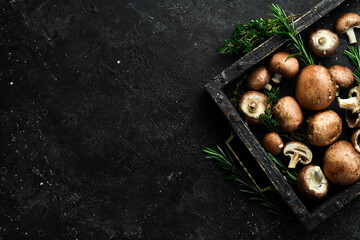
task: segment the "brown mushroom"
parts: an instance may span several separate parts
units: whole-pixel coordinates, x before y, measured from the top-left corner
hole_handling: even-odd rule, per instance
[[[269,70],[274,73],[272,80],[275,83],[280,83],[282,77],[287,78],[291,78],[295,76],[298,73],[299,69],[299,64],[298,60],[294,57],[287,58],[291,55],[287,52],[278,52],[274,54],[273,54],[269,61]]]
[[[309,41],[309,45],[310,49],[316,56],[323,57],[327,57],[333,55],[337,49],[339,45],[339,39],[336,33],[335,33],[328,29],[317,29],[310,34]]]
[[[346,109],[346,111],[345,115],[347,123],[350,128],[359,128],[360,126],[360,86],[356,86],[349,91],[348,98],[346,99],[337,98],[338,102],[340,108]]]
[[[338,65],[333,65],[335,66],[331,66],[328,70],[329,70],[333,80],[336,84],[336,97],[337,95],[338,97],[340,88],[343,89],[349,88],[353,83],[354,81],[354,77],[351,70],[348,68],[344,66]]]
[[[238,109],[244,118],[247,123],[252,124],[258,124],[260,121],[260,115],[263,114],[268,107],[268,104],[265,102],[268,100],[267,96],[262,93],[255,91],[249,91],[247,92],[246,92],[241,96],[239,100]]]
[[[326,108],[332,103],[335,98],[336,90],[336,86],[334,82],[331,77],[329,70],[323,66],[319,65],[309,65],[302,70],[297,80],[295,90],[295,94],[296,98],[301,106],[309,110],[318,111]]]
[[[298,162],[299,162],[305,165],[310,163],[312,160],[312,155],[313,157],[311,150],[304,144],[300,142],[297,142],[293,141],[286,144],[283,150],[284,155],[290,157],[290,161],[288,167],[289,168],[295,168]]]
[[[329,183],[322,171],[320,167],[315,165],[307,165],[299,171],[297,178],[297,186],[299,191],[302,195],[308,199],[313,200],[318,200],[323,198],[327,195],[329,188]]]
[[[281,138],[278,133],[274,132],[270,132],[265,135],[263,139],[263,146],[265,150],[273,155],[279,155],[284,146],[284,144]]]
[[[300,106],[294,98],[290,96],[287,96],[280,98],[277,103],[273,106],[272,111],[273,114],[276,119],[277,120],[280,127],[284,132],[292,132],[298,129],[302,123],[304,119],[302,111]]]
[[[351,138],[351,142],[353,146],[358,153],[360,153],[360,129],[356,130],[352,135]]]
[[[360,17],[358,14],[354,13],[346,13],[342,15],[336,20],[336,21],[334,25],[335,29],[335,31],[339,34],[346,33],[348,37],[350,44],[353,44],[357,42],[355,34],[353,29],[355,28],[359,28],[360,26]]]
[[[326,146],[330,145],[336,141],[340,137],[342,130],[342,123],[341,119],[336,112],[330,110],[320,112],[316,114],[310,119],[307,130],[307,138],[310,143],[315,146]]]
[[[326,150],[323,160],[323,166],[324,172],[327,178],[332,182],[337,185],[349,185],[354,183],[360,179],[360,155],[354,148],[350,142],[344,141],[337,141]]]
[[[259,65],[259,66],[253,69],[250,73],[246,79],[246,85],[249,89],[254,90],[260,90],[264,88],[265,89],[269,91],[270,91],[272,87],[269,83],[269,82],[271,79],[272,74],[271,73],[265,65]]]

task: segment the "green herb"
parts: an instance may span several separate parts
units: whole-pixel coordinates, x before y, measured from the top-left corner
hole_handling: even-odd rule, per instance
[[[264,207],[265,207],[267,212],[273,213],[277,215],[289,218],[286,214],[282,212],[275,199],[272,192],[267,192],[270,194],[265,196],[265,192],[260,190],[253,182],[247,173],[243,169],[241,170],[237,168],[234,161],[230,155],[225,153],[218,145],[217,148],[207,148],[203,150],[206,154],[205,158],[210,159],[214,159],[215,163],[231,174],[226,178],[234,181],[238,183],[239,190],[250,195],[249,199],[257,202]]]
[[[280,25],[282,30],[276,30],[277,33],[283,34],[287,36],[288,37],[285,41],[289,42],[288,46],[296,48],[299,52],[292,54],[287,58],[289,58],[293,56],[299,56],[302,61],[307,65],[314,65],[314,60],[311,54],[307,53],[304,44],[300,35],[296,34],[295,28],[294,27],[294,23],[293,19],[290,19],[290,22],[284,10],[279,7],[279,6],[275,4],[271,4],[270,8],[272,12],[271,16],[272,16],[278,21]]]
[[[234,92],[233,93],[232,97],[229,99],[231,103],[235,106],[236,106],[238,102],[241,95],[240,90],[241,87],[244,81],[245,78],[246,80],[246,75],[244,78],[236,83],[236,87]]]
[[[353,71],[353,75],[359,86],[360,84],[360,47],[359,44],[357,49],[356,49],[352,46],[348,46],[348,49],[350,50],[345,50],[344,53],[347,56],[352,60],[355,65],[355,71]]]
[[[286,164],[281,161],[274,156],[272,154],[268,153],[269,158],[278,166],[280,170],[284,175],[289,183],[296,184],[297,176],[297,172],[293,169],[289,169]]]
[[[281,26],[279,20],[266,18],[268,19],[258,18],[260,19],[252,19],[249,23],[245,24],[235,24],[235,28],[231,39],[226,39],[224,42],[224,47],[218,50],[220,53],[224,55],[240,54],[242,55],[247,53],[251,51],[268,39],[277,33],[277,31],[281,30]],[[295,16],[288,16],[286,21],[291,21],[297,17]]]

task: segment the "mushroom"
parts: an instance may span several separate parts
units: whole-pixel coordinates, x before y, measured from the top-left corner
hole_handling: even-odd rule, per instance
[[[311,200],[318,200],[323,198],[327,195],[329,188],[329,183],[322,171],[320,167],[315,165],[307,165],[299,171],[297,178],[297,186],[300,193],[305,197]]]
[[[358,153],[360,153],[360,137],[359,139],[360,133],[360,129],[356,130],[352,135],[351,138],[351,142],[353,146]]]
[[[267,96],[262,93],[255,91],[249,91],[247,92],[246,92],[240,97],[238,107],[239,110],[242,115],[247,123],[252,124],[258,124],[260,121],[260,115],[263,114],[268,107],[268,104],[265,102],[268,100]]]
[[[338,65],[333,65],[335,66],[331,66],[328,70],[329,70],[333,80],[336,84],[336,97],[337,95],[338,97],[340,88],[343,89],[349,88],[353,83],[354,81],[354,77],[351,70],[348,68],[344,66]]]
[[[270,132],[265,135],[263,139],[263,146],[265,150],[273,155],[279,155],[284,146],[284,144],[281,138],[278,133],[274,132]]]
[[[337,185],[349,185],[354,183],[360,179],[360,155],[354,148],[350,142],[344,141],[337,141],[326,150],[323,160],[323,166],[324,172],[327,178],[332,182]]]
[[[291,55],[287,52],[277,52],[270,58],[269,63],[269,70],[274,73],[274,77],[273,75],[272,80],[274,83],[280,83],[282,77],[288,78],[292,78],[293,77],[298,73],[299,69],[299,64],[298,60],[294,57],[287,58]]]
[[[246,80],[246,85],[249,89],[254,90],[266,89],[266,90],[270,91],[272,87],[269,83],[269,82],[271,79],[272,74],[271,73],[265,65],[259,65],[259,66],[252,70],[251,72],[248,76]]]
[[[346,109],[346,111],[345,115],[347,123],[350,128],[359,128],[360,126],[360,86],[356,86],[349,91],[348,98],[346,99],[337,98],[338,102],[340,108]]]
[[[297,80],[295,88],[295,94],[296,98],[301,106],[309,110],[318,111],[326,108],[332,103],[335,98],[336,90],[336,85],[332,79],[329,70],[323,66],[319,65],[309,65],[302,70]]]
[[[292,142],[287,143],[284,148],[283,151],[284,155],[290,157],[290,161],[288,167],[289,168],[295,168],[298,162],[299,162],[305,165],[310,163],[312,160],[312,153],[310,149],[304,144],[300,142],[290,141]]]
[[[339,117],[337,113],[331,110],[320,112],[314,115],[310,120],[308,124],[307,131],[307,139],[312,145],[321,147],[330,145],[336,141],[340,137],[342,130],[342,121],[340,117]]]
[[[335,31],[339,34],[346,33],[348,37],[350,44],[353,44],[357,42],[355,34],[353,29],[355,28],[359,28],[360,26],[360,17],[358,14],[354,13],[345,13],[338,18],[335,23]]]
[[[309,41],[309,46],[311,50],[316,56],[321,57],[327,57],[334,54],[337,49],[339,45],[339,39],[337,34],[328,29],[317,29],[310,34]]]
[[[280,98],[277,103],[273,106],[272,111],[272,113],[278,122],[279,125],[281,129],[285,132],[292,132],[298,129],[302,123],[304,119],[302,111],[300,106],[294,98],[290,96],[287,96]]]

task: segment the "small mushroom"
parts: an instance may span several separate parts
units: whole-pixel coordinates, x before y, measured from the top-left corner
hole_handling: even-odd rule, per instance
[[[325,153],[323,160],[323,166],[324,172],[327,178],[332,182],[337,185],[349,185],[354,183],[360,179],[360,155],[354,148],[350,142],[344,141],[337,141],[328,148]]]
[[[260,115],[263,114],[268,107],[268,104],[265,102],[268,100],[267,96],[262,93],[255,91],[249,91],[247,92],[246,92],[241,96],[239,100],[238,109],[244,118],[247,123],[252,124],[258,124],[260,121]]]
[[[346,33],[348,37],[350,44],[353,44],[357,42],[357,40],[353,29],[355,28],[359,28],[360,26],[360,17],[358,14],[354,13],[346,13],[342,15],[341,15],[336,21],[334,25],[335,29],[335,31],[339,34]]]
[[[295,76],[298,73],[299,69],[299,64],[298,60],[294,57],[287,58],[291,55],[287,52],[278,52],[273,55],[272,56],[269,61],[269,70],[274,73],[272,80],[275,83],[280,83],[282,77],[287,78],[291,78]]]
[[[335,98],[336,90],[336,85],[332,78],[330,73],[328,69],[323,66],[319,65],[309,65],[302,70],[297,80],[295,88],[295,94],[296,98],[300,105],[308,110],[317,111],[327,108],[331,104]]]
[[[360,86],[356,86],[349,91],[348,98],[346,99],[337,98],[338,102],[340,108],[346,109],[345,115],[347,123],[350,128],[359,128],[360,126]]]
[[[307,165],[299,171],[297,178],[297,186],[300,193],[305,197],[311,200],[318,200],[323,198],[327,195],[329,188],[329,183],[322,171],[320,167],[315,165]]]
[[[339,45],[339,39],[337,34],[328,29],[317,29],[310,34],[309,41],[309,46],[311,50],[316,56],[323,57],[327,57],[333,55],[337,49]]]
[[[284,155],[290,157],[290,161],[288,167],[289,168],[295,168],[298,162],[299,162],[305,165],[309,164],[312,160],[312,155],[313,157],[311,150],[304,144],[300,142],[297,142],[293,141],[286,144],[283,150]]]
[[[353,146],[358,153],[360,153],[360,129],[356,130],[352,135],[351,138],[351,142]]]
[[[342,130],[342,123],[341,119],[336,112],[330,110],[320,112],[314,115],[311,119],[308,124],[307,131],[307,138],[310,143],[315,146],[319,146],[321,147],[330,145],[336,141],[340,137]]]
[[[263,146],[265,150],[273,155],[279,155],[284,146],[284,144],[281,138],[278,133],[274,132],[270,132],[265,135],[263,139]]]
[[[278,122],[279,125],[281,129],[285,132],[292,132],[298,129],[302,123],[304,119],[302,111],[300,106],[294,98],[290,96],[287,96],[280,98],[277,103],[273,106],[272,111],[272,113]]]
[[[340,88],[343,89],[349,88],[353,83],[354,81],[354,77],[351,70],[348,68],[344,66],[339,65],[335,65],[333,66],[332,66],[328,69],[330,72],[333,80],[336,84],[336,97],[337,95],[338,97]]]
[[[249,89],[254,90],[260,90],[264,88],[265,89],[269,91],[270,91],[272,87],[269,83],[269,82],[271,79],[272,74],[271,73],[265,65],[259,65],[259,66],[252,70],[250,74],[248,76],[246,80],[246,85]]]

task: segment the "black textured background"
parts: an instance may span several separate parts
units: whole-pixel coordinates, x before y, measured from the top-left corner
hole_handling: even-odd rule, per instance
[[[227,124],[204,90],[204,85],[236,59],[219,55],[217,51],[224,39],[230,37],[235,22],[244,23],[253,18],[266,17],[269,12],[268,5],[274,1],[290,13],[305,13],[319,0],[279,1],[162,0],[158,1],[142,0],[133,1],[121,0],[42,0],[16,0],[8,1],[0,0],[0,120],[1,124],[0,181],[0,235],[2,239],[235,239],[360,239],[360,201],[356,199],[310,233],[297,223],[280,219],[268,213],[237,190],[236,185],[225,179],[225,173],[204,157],[201,149],[223,143],[231,132]]]

